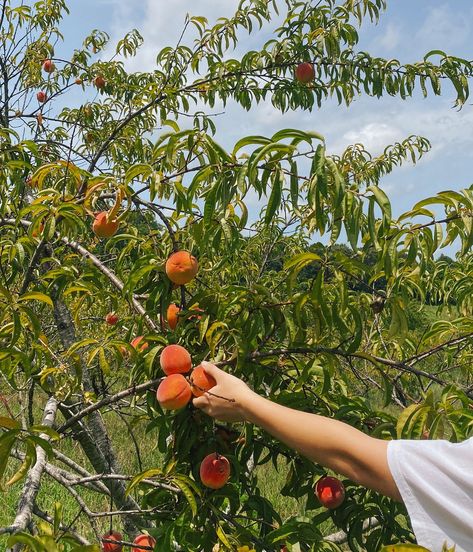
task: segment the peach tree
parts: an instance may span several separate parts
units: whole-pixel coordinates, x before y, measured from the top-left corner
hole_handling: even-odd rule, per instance
[[[179,42],[157,52],[155,68],[148,72],[127,72],[125,60],[138,54],[143,41],[136,29],[114,44],[104,32],[94,31],[72,53],[61,47],[61,22],[68,6],[61,0],[19,3],[0,0],[0,372],[0,478],[3,493],[20,487],[20,497],[10,523],[0,528],[0,540],[13,550],[98,550],[104,521],[120,533],[118,549],[110,539],[108,550],[126,549],[140,532],[154,537],[157,550],[274,550],[337,551],[347,542],[351,550],[379,550],[383,545],[414,542],[404,508],[390,500],[345,480],[345,499],[336,509],[324,508],[313,492],[325,469],[304,459],[254,426],[218,424],[189,405],[177,410],[162,409],[155,392],[163,377],[159,358],[165,346],[176,343],[190,352],[193,366],[208,359],[248,382],[257,392],[290,407],[335,417],[379,438],[465,438],[471,434],[472,281],[473,189],[445,190],[394,217],[382,178],[407,161],[417,162],[430,148],[428,139],[413,135],[375,155],[356,143],[337,155],[325,149],[324,128],[285,128],[270,136],[244,135],[231,147],[222,147],[213,111],[223,105],[238,105],[247,110],[267,101],[278,111],[319,109],[330,98],[348,106],[360,95],[380,101],[386,94],[407,100],[417,92],[432,97],[453,89],[458,109],[467,102],[473,67],[469,61],[436,50],[409,64],[372,56],[358,48],[359,30],[382,17],[386,0],[323,0],[319,1],[241,0],[233,16],[211,23],[199,15],[186,17]],[[282,516],[261,490],[262,479],[277,468],[288,474],[279,494],[304,501],[304,515]],[[230,480],[220,489],[205,488],[198,473],[202,460],[215,452],[229,459]],[[199,264],[190,281],[173,283],[166,272],[168,258],[179,250],[191,253]],[[38,500],[45,477],[55,481],[77,506],[66,514],[60,503],[45,511]],[[121,466],[112,428],[122,426],[121,445],[136,461],[136,470],[128,472]],[[272,37],[254,50],[242,51],[245,37],[263,28]],[[138,427],[146,427],[146,441],[154,445],[153,461],[141,461]],[[80,446],[82,462],[63,452],[67,440]],[[104,507],[98,512],[88,500],[94,494],[102,495]],[[454,259],[438,255],[447,244],[459,251]],[[140,536],[141,550],[151,549],[153,541]]]

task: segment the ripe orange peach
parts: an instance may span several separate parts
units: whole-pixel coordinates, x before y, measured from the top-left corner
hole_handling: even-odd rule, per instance
[[[168,376],[159,384],[157,391],[157,399],[158,401],[164,409],[174,410],[182,408],[188,404],[192,396],[190,385],[182,374],[176,373]]]
[[[203,484],[212,489],[219,489],[225,485],[230,476],[230,464],[227,458],[217,453],[211,453],[204,458],[200,467],[200,477]]]
[[[144,336],[141,335],[134,338],[131,342],[131,346],[135,348],[140,353],[144,351],[149,348],[149,344],[148,342],[144,340]]]
[[[174,283],[180,285],[184,285],[190,282],[196,275],[198,271],[198,260],[187,251],[181,250],[170,255],[166,262],[165,269],[168,278]]]
[[[149,548],[154,548],[156,544],[156,540],[152,536],[144,534],[140,534],[134,539],[133,544],[138,545],[133,547],[132,548],[132,552],[145,552],[146,549],[142,548],[144,546],[151,547]]]
[[[174,344],[165,347],[161,353],[160,358],[160,365],[166,375],[176,374],[180,374],[189,372],[192,366],[192,361],[189,352],[184,347]]]
[[[325,476],[320,478],[317,482],[315,489],[316,494],[321,504],[327,508],[332,509],[337,508],[344,501],[345,495],[345,489],[343,483],[335,477]]]
[[[98,213],[95,217],[92,227],[93,230],[96,235],[101,238],[109,238],[113,236],[117,231],[119,227],[119,222],[115,219],[109,219],[107,210],[102,212]]]
[[[192,393],[197,397],[202,396],[204,392],[209,390],[217,384],[214,378],[206,373],[202,365],[198,365],[193,371],[190,377]]]
[[[178,323],[178,314],[180,310],[180,309],[176,304],[172,303],[173,304],[170,304],[167,310],[167,320],[169,327],[173,330],[175,329]]]

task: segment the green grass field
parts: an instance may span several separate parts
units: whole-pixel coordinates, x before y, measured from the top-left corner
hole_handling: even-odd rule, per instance
[[[281,461],[277,471],[271,463],[255,468],[262,495],[270,500],[283,519],[296,515],[303,515],[305,511],[305,499],[299,501],[289,497],[282,496],[280,490],[284,485],[287,473],[285,464]],[[63,487],[44,473],[37,501],[39,507],[44,511],[53,514],[55,501],[63,504],[63,517],[66,524],[73,521],[79,510],[77,502]],[[130,453],[130,442],[125,424],[116,416],[105,414],[105,420],[124,472],[131,475],[140,472],[135,453]],[[139,440],[143,465],[147,468],[160,466],[160,455],[151,436],[145,434],[145,422],[134,428],[135,437]],[[0,527],[10,524],[14,518],[22,486],[21,481],[3,493],[0,511]],[[66,455],[87,468],[91,467],[85,458],[79,445],[70,439],[65,439],[54,446]],[[106,511],[109,507],[108,500],[98,493],[82,488],[76,487],[92,511]],[[94,537],[86,518],[82,514],[74,524],[75,530],[89,538],[93,543]],[[98,525],[101,532],[108,530],[109,523],[108,518],[99,518]],[[7,477],[14,473],[19,463],[12,459],[7,469]],[[329,520],[323,527],[323,533],[328,534],[337,530]],[[0,551],[5,549],[6,536],[0,536]],[[9,405],[16,415],[19,411],[19,406],[11,401]],[[37,405],[36,411],[37,420],[40,415],[40,405]],[[52,461],[56,465],[69,469],[58,461]],[[114,528],[120,529],[120,524],[114,519]],[[5,415],[1,408],[0,415]]]

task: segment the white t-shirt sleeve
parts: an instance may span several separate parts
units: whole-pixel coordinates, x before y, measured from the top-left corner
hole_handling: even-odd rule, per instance
[[[456,552],[473,552],[473,437],[461,443],[451,443],[445,440],[393,440],[388,443],[388,465],[407,509],[418,544],[427,548],[433,552],[441,552],[444,541],[451,547],[456,544]]]

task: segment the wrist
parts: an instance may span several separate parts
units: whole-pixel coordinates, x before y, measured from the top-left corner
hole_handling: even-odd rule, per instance
[[[250,389],[245,393],[241,396],[238,406],[242,417],[245,422],[255,423],[254,417],[259,401],[264,399],[259,395],[255,392]]]

